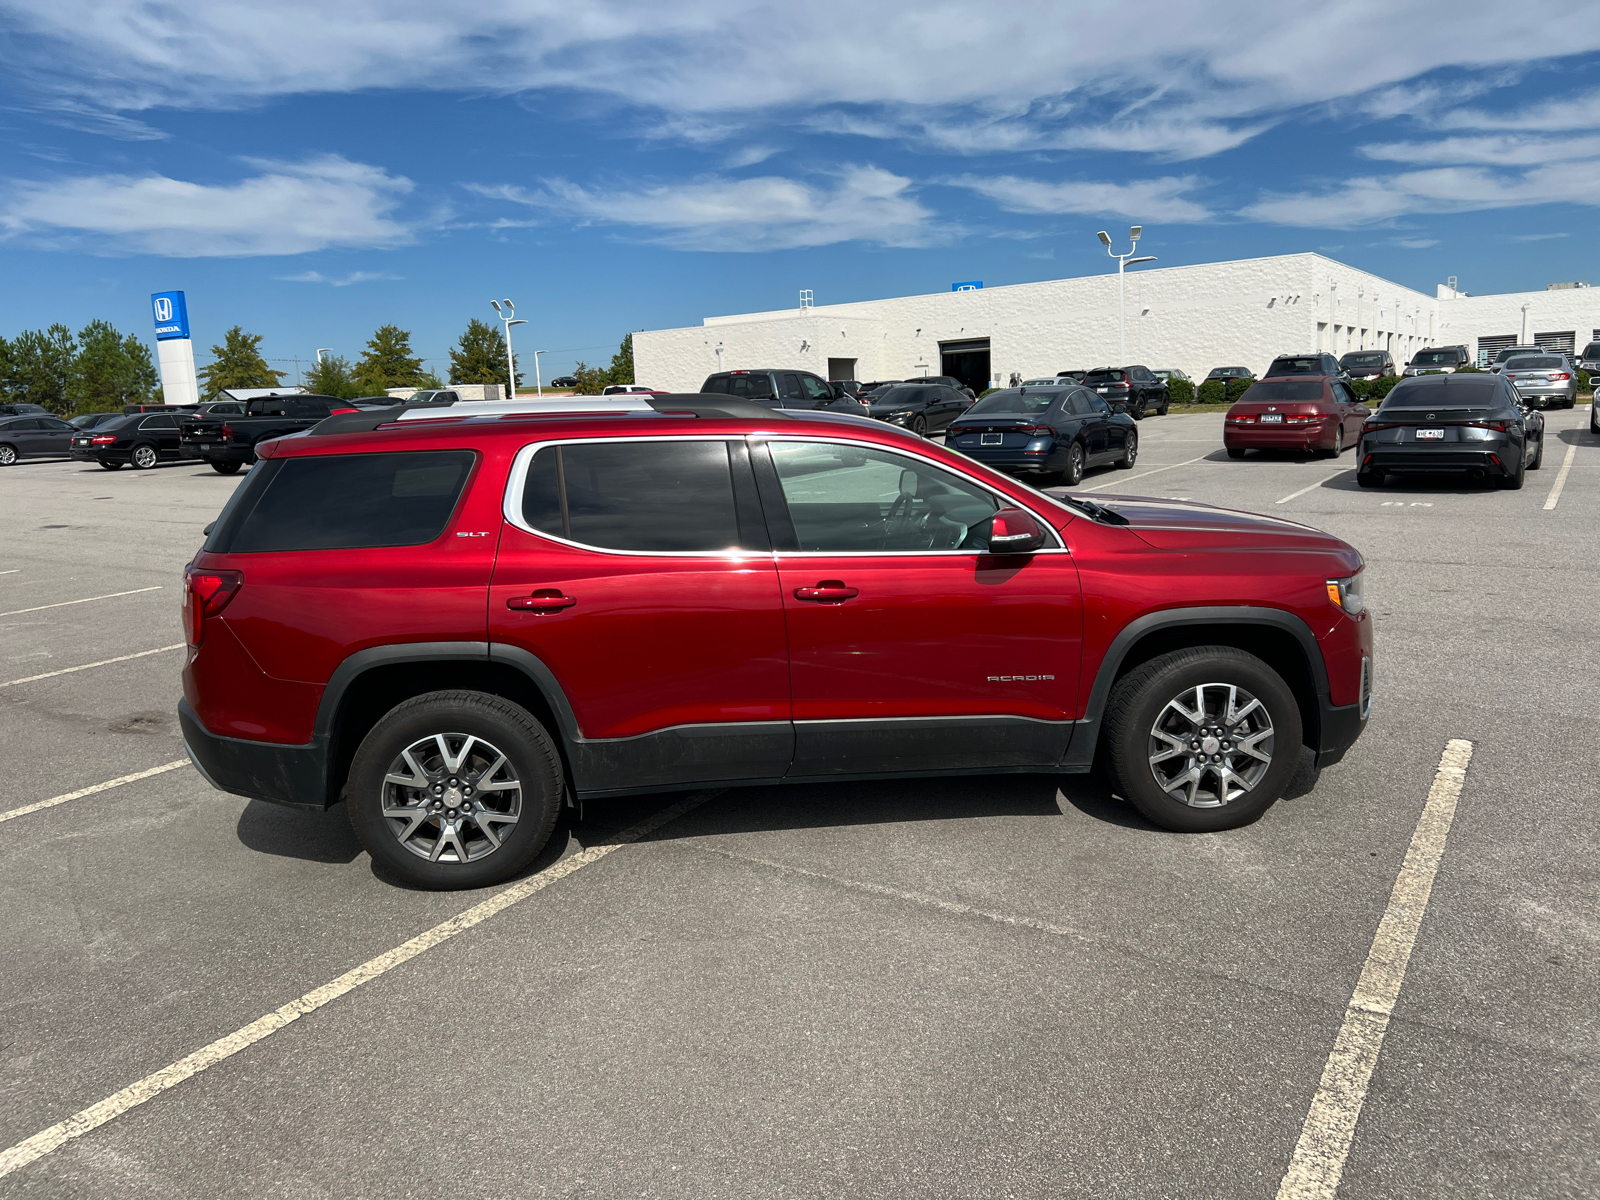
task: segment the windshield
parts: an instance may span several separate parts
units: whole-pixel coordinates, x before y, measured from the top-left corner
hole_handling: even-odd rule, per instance
[[[1588,343],[1581,356],[1586,360],[1600,358],[1600,341]]]
[[[1018,414],[1025,415],[1041,413],[1047,409],[1055,399],[1055,395],[1039,393],[1029,394],[1010,390],[991,394],[979,400],[967,410],[967,415],[1004,414]]]
[[[1508,359],[1514,357],[1532,352],[1529,347],[1511,347],[1499,351],[1495,359],[1496,364],[1502,363]]]
[[[1299,356],[1275,359],[1268,371],[1268,375],[1321,374],[1325,372],[1320,356]]]
[[[1341,360],[1341,365],[1362,367],[1373,366],[1381,366],[1383,362],[1383,353],[1356,353],[1345,355]]]
[[[1253,401],[1315,401],[1323,398],[1323,384],[1319,382],[1266,382],[1252,385],[1241,395],[1240,402]]]
[[[1454,365],[1457,361],[1457,354],[1453,351],[1423,351],[1416,354],[1411,361],[1414,366],[1442,365]]]
[[[1551,355],[1534,356],[1528,355],[1509,359],[1506,363],[1507,371],[1532,370],[1549,370],[1562,368],[1566,365],[1563,358]]]

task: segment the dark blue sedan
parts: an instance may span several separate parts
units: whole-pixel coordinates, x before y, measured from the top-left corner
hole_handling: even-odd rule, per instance
[[[1034,486],[1077,485],[1088,467],[1110,462],[1131,469],[1138,454],[1138,433],[1132,418],[1125,413],[1112,413],[1105,400],[1081,386],[1061,387],[1027,387],[994,391],[976,402],[947,428],[945,446],[995,469],[1023,477]]]

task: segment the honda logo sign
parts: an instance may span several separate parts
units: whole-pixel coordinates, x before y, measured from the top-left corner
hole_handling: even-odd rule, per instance
[[[152,294],[152,310],[157,341],[173,339],[188,339],[190,334],[184,294],[181,290]]]

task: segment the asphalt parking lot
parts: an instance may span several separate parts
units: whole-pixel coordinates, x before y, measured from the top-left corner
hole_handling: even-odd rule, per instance
[[[497,911],[476,907],[502,893],[409,892],[376,877],[342,810],[305,814],[216,793],[187,765],[177,731],[180,570],[237,480],[185,465],[111,474],[86,463],[30,462],[0,472],[0,699],[7,767],[0,779],[1,1012],[0,1194],[11,1196],[1296,1197],[1332,1194],[1291,1167],[1325,1151],[1326,1069],[1382,934],[1449,743],[1471,743],[1452,822],[1425,824],[1438,865],[1410,912],[1421,919],[1347,1152],[1332,1177],[1341,1197],[1572,1197],[1600,1195],[1600,874],[1595,814],[1600,699],[1600,444],[1583,409],[1550,413],[1545,464],[1520,492],[1439,479],[1357,488],[1353,458],[1225,457],[1220,413],[1145,419],[1138,468],[1093,472],[1081,491],[1181,497],[1279,515],[1337,533],[1364,552],[1377,629],[1376,703],[1370,728],[1342,764],[1297,776],[1288,796],[1251,827],[1203,837],[1157,831],[1091,777],[1013,776],[651,796],[587,807]]]

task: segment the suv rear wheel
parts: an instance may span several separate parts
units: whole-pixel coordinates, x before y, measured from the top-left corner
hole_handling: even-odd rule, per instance
[[[1154,823],[1176,831],[1209,832],[1237,827],[1255,819],[1283,793],[1298,764],[1303,727],[1295,697],[1279,675],[1260,659],[1234,647],[1204,646],[1167,653],[1139,667],[1117,683],[1108,702],[1105,733],[1114,788]]]
[[[445,691],[426,694],[401,703],[380,719],[362,742],[352,763],[346,791],[350,820],[361,843],[389,872],[418,887],[441,890],[482,887],[502,881],[526,867],[548,841],[560,809],[563,791],[560,761],[552,737],[526,710],[497,696],[473,691]]]

